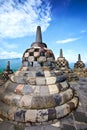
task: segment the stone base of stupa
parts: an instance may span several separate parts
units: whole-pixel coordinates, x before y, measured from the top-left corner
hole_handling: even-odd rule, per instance
[[[75,89],[79,97],[79,104],[77,109],[73,111],[65,117],[60,119],[55,120],[48,123],[49,122],[43,122],[45,123],[41,125],[37,123],[37,126],[32,126],[28,123],[27,122],[26,127],[22,122],[22,124],[20,123],[16,124],[18,123],[14,123],[10,121],[4,120],[3,120],[0,115],[0,130],[86,130],[87,128],[87,92],[86,94],[87,86],[86,88],[87,84],[87,78],[80,78],[79,82],[71,82],[70,84],[73,89]]]

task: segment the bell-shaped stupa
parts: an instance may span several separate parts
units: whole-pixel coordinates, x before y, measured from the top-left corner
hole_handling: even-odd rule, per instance
[[[63,58],[63,52],[61,48],[60,51],[60,55],[57,59],[56,64],[56,68],[59,70],[61,70],[65,72],[69,72],[70,70],[69,64],[67,60],[66,60],[64,56]]]
[[[78,60],[74,65],[74,69],[84,69],[85,68],[85,64],[84,63],[81,59],[81,55],[79,53],[78,56]]]
[[[8,61],[7,64],[6,68],[0,75],[0,86],[6,82],[9,78],[9,75],[13,73],[13,71],[10,67],[10,61]]]
[[[85,77],[86,76],[87,78],[87,70],[85,66],[85,63],[81,60],[81,56],[82,55],[78,54],[78,60],[74,65],[74,73],[75,73],[80,77]]]
[[[45,122],[51,122],[56,119],[62,118],[68,114],[77,107],[78,103],[78,96],[77,96],[75,91],[71,88],[69,84],[66,80],[65,76],[61,75],[61,76],[56,74],[54,70],[55,68],[55,59],[54,55],[52,51],[48,49],[46,44],[42,42],[42,41],[41,29],[39,25],[37,28],[36,38],[36,42],[32,43],[31,47],[24,52],[22,60],[22,67],[17,71],[11,75],[8,81],[3,84],[0,88],[0,114],[7,119],[13,121],[13,122],[28,123],[35,124],[39,123],[42,124]]]
[[[13,73],[13,71],[10,66],[10,61],[8,61],[7,64],[6,68],[3,72],[3,73],[7,73],[8,75]]]

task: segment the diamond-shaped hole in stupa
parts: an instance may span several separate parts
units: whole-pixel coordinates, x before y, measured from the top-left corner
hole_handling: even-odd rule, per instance
[[[3,84],[0,88],[0,115],[1,115],[7,119],[12,121],[21,122],[31,122],[31,124],[34,124],[46,122],[50,122],[56,119],[62,118],[68,114],[77,107],[78,103],[78,97],[70,86],[68,82],[66,81],[66,77],[62,75],[59,75],[54,71],[55,67],[55,59],[54,55],[52,51],[48,49],[46,44],[42,42],[42,40],[41,29],[39,25],[37,28],[36,38],[36,42],[32,43],[31,47],[24,52],[22,60],[22,66],[20,69],[10,76],[9,80]]]

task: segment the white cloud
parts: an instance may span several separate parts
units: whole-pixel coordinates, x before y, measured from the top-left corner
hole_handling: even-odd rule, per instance
[[[87,30],[81,30],[80,33],[87,33]]]
[[[14,51],[6,51],[2,49],[4,48],[0,48],[0,59],[4,59],[15,58],[22,58],[22,54]]]
[[[61,44],[72,42],[79,40],[81,38],[66,38],[68,39],[60,40],[56,41],[56,43]]]
[[[0,59],[4,59],[13,58],[21,58],[22,56],[22,54],[17,52],[16,49],[17,51],[18,47],[17,45],[12,43],[10,44],[5,41],[2,39],[0,39],[0,47],[1,45],[0,50]]]
[[[13,43],[11,43],[11,44],[6,42],[4,39],[0,39],[0,46],[1,46],[3,50],[7,50],[16,49],[18,48],[17,44]]]
[[[18,2],[18,0],[4,0],[6,1],[1,0],[0,3],[0,37],[8,37],[13,38],[20,37],[28,35],[30,35],[34,32],[36,31],[36,26],[40,25],[42,29],[42,31],[45,31],[49,25],[49,23],[51,20],[50,9],[51,9],[50,5],[47,1],[43,0],[31,0],[21,1],[21,3]]]

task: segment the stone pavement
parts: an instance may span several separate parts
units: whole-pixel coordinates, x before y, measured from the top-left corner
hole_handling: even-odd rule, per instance
[[[25,126],[18,124],[20,125],[14,125],[13,123],[6,121],[2,121],[4,120],[0,119],[0,130],[87,130],[87,78],[80,78],[80,79],[77,84],[77,82],[72,82],[70,83],[72,88],[74,88],[76,90],[79,97],[79,105],[77,109],[64,118],[63,118],[59,120],[54,120],[56,121],[51,124],[46,125],[46,124],[38,126],[29,126],[23,127]]]

